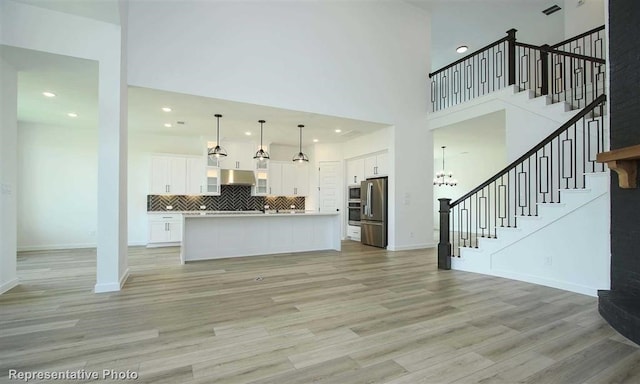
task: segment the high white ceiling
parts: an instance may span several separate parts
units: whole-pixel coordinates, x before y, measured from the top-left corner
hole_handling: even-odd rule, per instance
[[[302,112],[134,87],[130,87],[129,92],[129,131],[162,134],[181,134],[206,135],[215,133],[215,113],[221,113],[221,137],[226,138],[246,138],[245,132],[251,132],[254,137],[259,134],[259,119],[267,120],[265,127],[265,143],[298,145],[298,124],[305,124],[304,143],[308,144],[315,138],[322,142],[341,142],[383,128],[387,125]],[[563,30],[563,11],[558,12],[550,16],[544,16],[540,11],[553,4],[564,5],[564,0],[406,0],[415,6],[432,13],[432,32],[431,41],[433,69],[459,58],[454,48],[463,44],[468,45],[471,51],[504,36],[504,32],[511,27],[518,28],[518,39],[532,43],[552,42],[562,38]],[[62,125],[72,128],[95,128],[97,124],[97,64],[91,61],[7,47],[2,47],[2,53],[20,70],[18,119],[23,122]],[[118,3],[114,0],[17,0],[24,3],[112,23],[119,24]],[[51,99],[43,97],[41,93],[46,90],[54,91],[58,96]],[[161,112],[162,106],[169,106],[174,110],[169,113]],[[78,112],[78,118],[67,117],[68,112]],[[163,127],[165,123],[173,124],[170,128]],[[342,129],[341,134],[335,133],[335,129]],[[183,120],[184,125],[176,124]]]
[[[518,29],[517,39],[531,44],[551,44],[564,40],[564,9],[549,16],[543,15],[542,10],[556,4],[563,8],[565,0],[406,0],[411,4],[422,9],[428,10],[431,14],[431,46],[432,72],[490,43],[506,36],[506,31],[512,28]],[[469,47],[468,53],[462,54],[455,53],[455,49],[463,44]]]

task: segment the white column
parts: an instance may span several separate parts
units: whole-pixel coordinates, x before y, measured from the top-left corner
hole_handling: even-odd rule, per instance
[[[0,55],[0,185],[0,295],[17,285],[18,281],[17,276],[17,193],[16,189],[17,183],[17,72]]]
[[[126,18],[122,23],[121,37],[114,55],[101,59],[99,65],[99,83],[98,172],[98,200],[97,263],[95,293],[107,292],[120,290],[129,275],[127,248],[127,91],[126,64]]]

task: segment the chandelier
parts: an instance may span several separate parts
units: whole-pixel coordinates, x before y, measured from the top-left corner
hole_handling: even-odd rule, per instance
[[[433,181],[433,185],[438,186],[456,186],[458,182],[453,177],[453,172],[445,172],[445,146],[442,146],[442,170],[435,173],[435,177]]]

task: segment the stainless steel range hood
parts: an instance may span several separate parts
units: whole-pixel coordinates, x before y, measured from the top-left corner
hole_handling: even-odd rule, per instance
[[[243,170],[237,170],[221,169],[221,174],[220,185],[255,185],[256,183],[255,177],[253,171]]]

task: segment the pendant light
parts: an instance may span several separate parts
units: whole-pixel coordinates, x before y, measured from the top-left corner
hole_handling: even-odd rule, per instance
[[[267,160],[270,158],[269,153],[263,150],[263,124],[267,121],[263,120],[259,120],[260,126],[260,133],[261,131],[260,138],[260,149],[258,150],[253,158],[256,159],[261,160],[259,161]]]
[[[292,160],[295,162],[299,162],[301,163],[305,162],[309,162],[308,156],[302,152],[302,129],[305,125],[298,125],[298,126],[300,130],[299,153],[294,156]]]
[[[445,185],[446,186],[457,186],[457,180],[453,178],[452,172],[446,173],[445,170],[445,146],[442,146],[442,170],[436,173],[435,177],[433,181],[433,185],[441,186]]]
[[[226,157],[227,153],[225,149],[220,146],[220,136],[219,121],[222,116],[221,114],[215,114],[214,116],[216,117],[217,121],[217,135],[216,144],[215,148],[211,149],[209,149],[208,155],[214,157],[218,158],[221,157]]]

